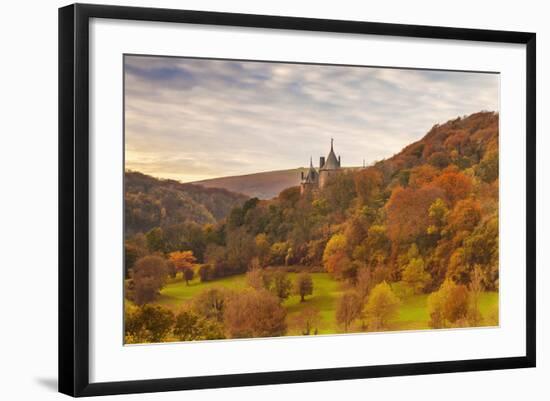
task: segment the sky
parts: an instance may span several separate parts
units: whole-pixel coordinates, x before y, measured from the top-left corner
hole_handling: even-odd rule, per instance
[[[326,156],[330,149],[330,139],[334,137],[334,150],[342,159],[342,166],[360,166],[390,157],[412,142],[421,139],[435,124],[480,111],[499,111],[499,74],[482,73],[319,65],[141,56],[125,56],[125,168],[158,177],[190,182],[204,179],[309,166],[310,156],[318,167],[320,156]]]

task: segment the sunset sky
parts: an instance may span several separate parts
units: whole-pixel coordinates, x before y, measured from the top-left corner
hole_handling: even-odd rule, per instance
[[[330,148],[330,137],[334,138],[335,152],[342,156],[342,166],[356,166],[389,157],[408,144],[421,138],[434,124],[483,110],[499,111],[499,75],[495,74],[311,65],[156,57],[125,56],[125,124],[126,168],[159,177],[176,179],[185,182],[211,178],[307,166],[311,155],[317,167],[320,156],[326,156]]]

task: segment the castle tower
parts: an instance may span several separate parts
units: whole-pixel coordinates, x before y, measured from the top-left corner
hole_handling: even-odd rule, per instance
[[[308,171],[306,175],[302,172],[302,177],[300,187],[300,191],[302,195],[307,191],[313,190],[318,188],[319,184],[319,174],[314,167],[312,162],[312,158],[310,156],[310,166]]]
[[[326,185],[331,176],[333,176],[338,173],[338,171],[341,167],[341,160],[340,156],[336,157],[333,147],[333,138],[331,138],[331,149],[322,166],[320,166],[319,177],[319,187],[322,188]]]

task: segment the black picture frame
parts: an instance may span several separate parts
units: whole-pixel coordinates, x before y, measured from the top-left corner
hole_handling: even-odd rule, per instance
[[[72,396],[84,396],[228,387],[396,376],[535,367],[536,361],[536,321],[535,300],[536,262],[535,258],[536,230],[535,132],[536,126],[536,33],[454,28],[258,15],[98,5],[74,4],[59,9],[59,391]],[[344,33],[524,44],[526,48],[526,146],[527,155],[526,200],[527,204],[526,231],[526,352],[524,356],[516,357],[386,365],[221,375],[94,383],[89,381],[89,209],[89,99],[89,23],[91,18],[149,21],[243,27]]]

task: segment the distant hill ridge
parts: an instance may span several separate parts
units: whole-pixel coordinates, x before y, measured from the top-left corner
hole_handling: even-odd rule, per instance
[[[208,188],[223,188],[230,191],[245,194],[251,197],[257,197],[261,199],[270,199],[277,196],[282,190],[291,187],[296,186],[300,184],[301,172],[307,172],[307,168],[298,168],[292,169],[264,172],[235,176],[230,176],[204,180],[194,182],[191,184],[199,185]]]
[[[233,207],[239,206],[248,199],[248,196],[221,188],[208,188],[198,185],[180,183],[179,181],[158,179],[138,172],[128,171],[125,174],[125,216],[126,234],[130,235],[140,232],[145,232],[155,227],[163,227],[188,222],[200,224],[214,223],[226,217]]]
[[[191,183],[209,188],[223,188],[233,192],[242,193],[252,197],[256,197],[260,199],[271,199],[277,196],[282,190],[291,187],[300,185],[302,171],[307,174],[308,168],[298,168],[294,169],[281,170],[234,176],[223,177],[198,181]]]

